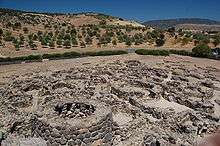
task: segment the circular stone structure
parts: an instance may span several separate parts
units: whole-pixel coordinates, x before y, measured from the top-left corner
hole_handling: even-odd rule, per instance
[[[95,101],[89,101],[88,99],[84,100],[76,100],[57,100],[49,103],[43,106],[44,108],[38,110],[37,115],[41,115],[33,118],[32,122],[32,126],[33,136],[42,138],[46,141],[48,146],[66,145],[70,146],[77,145],[102,145],[106,144],[108,145],[112,145],[112,139],[113,135],[112,131],[113,125],[112,113],[110,109],[103,103],[99,103]]]

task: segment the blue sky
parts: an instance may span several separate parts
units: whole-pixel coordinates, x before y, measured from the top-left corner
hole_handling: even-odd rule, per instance
[[[173,18],[184,18],[188,17],[199,18],[207,18],[216,20],[220,20],[220,0],[0,0],[0,8],[10,8],[24,10],[28,11],[51,12],[62,12],[66,13],[87,12],[98,12],[108,14],[115,16],[118,16],[123,18],[137,20],[142,22],[148,20],[162,19]]]

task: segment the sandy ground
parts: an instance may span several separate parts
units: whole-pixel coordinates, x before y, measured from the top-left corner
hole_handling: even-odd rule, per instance
[[[144,44],[137,46],[131,45],[133,46],[128,47],[122,43],[120,45],[119,43],[116,47],[112,45],[104,47],[99,48],[95,45],[86,47],[86,48],[77,47],[73,47],[68,49],[64,48],[56,48],[52,49],[48,48],[39,48],[36,50],[34,50],[22,48],[18,51],[17,52],[13,46],[12,46],[8,48],[0,48],[0,57],[2,56],[6,56],[13,57],[30,55],[37,54],[55,53],[61,53],[73,51],[80,52],[91,52],[96,51],[113,50],[126,50],[130,48],[138,49],[172,49],[181,50],[179,49],[184,47],[179,47],[178,45],[173,47],[169,47],[172,46],[168,44],[168,45],[161,47],[154,48],[156,47],[153,45],[148,45]],[[192,47],[190,46],[186,48],[183,49],[190,51]]]
[[[50,71],[57,70],[66,69],[70,68],[74,66],[80,66],[86,63],[90,63],[91,65],[96,63],[109,61],[114,60],[122,60],[120,61],[132,59],[135,60],[135,59],[143,61],[148,63],[149,64],[156,64],[165,61],[174,62],[178,62],[189,65],[190,66],[195,66],[203,68],[206,67],[215,68],[220,71],[220,64],[218,60],[213,60],[201,58],[194,58],[186,56],[182,56],[172,55],[167,57],[157,56],[159,57],[151,56],[142,56],[134,54],[128,54],[126,55],[107,56],[103,57],[90,57],[71,59],[60,60],[56,60],[41,62],[31,63],[21,64],[17,64],[0,66],[0,80],[2,81],[4,76],[15,75],[19,75],[25,73],[34,72],[38,72],[52,70]],[[219,72],[215,75],[220,78],[220,76]]]

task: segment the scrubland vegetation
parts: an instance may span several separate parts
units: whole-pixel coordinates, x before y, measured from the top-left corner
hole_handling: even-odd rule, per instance
[[[2,56],[10,57],[11,52],[18,52],[26,50],[27,51],[38,51],[38,54],[50,54],[50,49],[56,57],[56,50],[69,49],[74,53],[74,48],[81,48],[82,51],[85,48],[97,48],[96,52],[85,51],[92,56],[103,55],[99,52],[97,55],[98,51],[102,51],[103,47],[111,49],[112,48],[152,48],[148,51],[144,50],[137,50],[138,54],[166,55],[170,53],[193,56],[190,50],[195,47],[192,51],[195,57],[208,57],[210,52],[210,47],[218,47],[220,44],[220,33],[211,34],[200,32],[193,32],[180,30],[177,30],[173,27],[164,30],[156,29],[145,26],[135,26],[131,24],[129,25],[116,24],[117,21],[126,22],[125,20],[115,17],[102,14],[85,13],[83,14],[59,14],[31,13],[5,9],[1,9],[0,24],[0,48]],[[174,48],[168,53],[165,51],[157,50],[157,47],[163,48]],[[85,23],[85,18],[92,22]],[[185,46],[190,49],[184,51]],[[41,50],[47,50],[46,53],[41,52]],[[179,51],[175,48],[184,48]],[[28,54],[18,55],[21,56],[28,56]],[[105,50],[103,54],[108,54]],[[65,52],[71,52],[69,51],[62,51]],[[198,53],[202,51],[204,53]]]

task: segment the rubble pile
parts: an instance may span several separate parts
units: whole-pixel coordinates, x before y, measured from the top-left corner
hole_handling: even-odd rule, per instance
[[[75,118],[76,117],[86,117],[90,115],[95,112],[95,107],[93,105],[89,105],[82,103],[68,103],[60,104],[60,103],[56,105],[54,110],[58,113],[57,114],[63,117]]]

